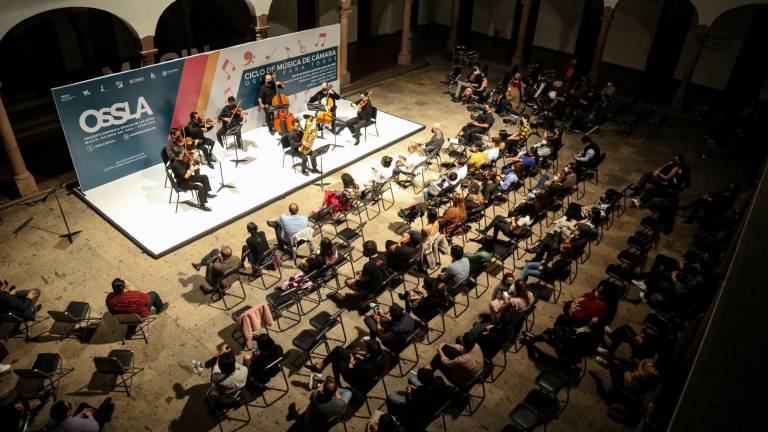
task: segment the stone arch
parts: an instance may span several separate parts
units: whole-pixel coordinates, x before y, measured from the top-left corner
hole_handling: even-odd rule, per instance
[[[690,0],[696,8],[699,16],[699,24],[703,25],[712,26],[718,17],[734,9],[746,6],[756,6],[768,4],[768,1],[742,0],[720,0],[716,1],[710,0]]]
[[[97,9],[108,12],[123,20],[135,33],[140,38],[152,35],[155,29],[155,24],[162,13],[173,0],[130,1],[112,2],[106,2],[98,0],[61,0],[56,2],[56,8],[50,8],[50,2],[40,2],[24,0],[4,0],[3,5],[3,15],[0,21],[0,39],[17,24],[31,17],[50,10],[74,7]]]
[[[253,34],[251,30],[253,5],[245,0],[231,0],[219,2],[212,4],[207,0],[177,0],[168,5],[158,19],[154,33],[154,46],[158,51],[158,57],[160,61],[168,60],[214,49],[218,49],[247,42],[253,40]]]

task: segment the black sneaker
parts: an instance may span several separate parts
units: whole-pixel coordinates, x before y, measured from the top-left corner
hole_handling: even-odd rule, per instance
[[[156,309],[156,313],[159,314],[163,312],[168,309],[169,305],[169,302],[165,302],[159,309]]]
[[[216,195],[211,193],[207,193],[206,196],[208,198],[215,198],[216,196]]]
[[[213,210],[209,207],[203,204],[203,205],[200,206],[200,209],[204,211],[211,211]]]
[[[309,176],[310,174],[310,172],[306,170],[302,170],[301,173],[305,176]]]

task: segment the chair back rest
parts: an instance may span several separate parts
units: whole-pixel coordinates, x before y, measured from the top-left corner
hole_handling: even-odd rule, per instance
[[[181,191],[176,181],[175,177],[171,171],[171,170],[166,167],[165,172],[171,186],[177,193]]]
[[[377,119],[378,109],[377,107],[373,106],[371,112],[371,119],[375,121]]]
[[[117,321],[119,323],[123,325],[137,325],[142,324],[144,320],[136,313],[132,313],[128,314],[117,314],[113,316]]]
[[[105,374],[118,375],[122,375],[126,373],[126,371],[123,365],[117,359],[109,357],[94,357],[93,361],[96,369],[100,373]]]
[[[242,260],[239,260],[238,265],[232,268],[227,270],[218,277],[217,285],[224,287],[222,288],[227,288],[233,284],[225,284],[226,279],[234,275],[239,279],[239,274],[238,272],[244,268],[244,264],[243,264]],[[236,279],[235,279],[231,282],[234,283]]]
[[[165,167],[166,166],[167,167],[169,165],[170,159],[166,151],[165,147],[163,147],[160,151],[162,160]]]
[[[37,369],[26,368],[28,369],[14,369],[13,371],[19,378],[28,380],[39,379],[50,379],[51,376]]]
[[[79,321],[71,315],[65,311],[48,311],[49,316],[56,322],[76,323]]]

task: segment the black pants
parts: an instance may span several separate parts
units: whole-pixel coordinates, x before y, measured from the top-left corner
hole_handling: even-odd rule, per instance
[[[536,247],[537,253],[531,261],[537,262],[541,262],[546,255],[550,259],[554,257],[560,250],[562,239],[561,235],[557,234],[549,233],[539,241]]]
[[[606,346],[607,349],[611,355],[616,351],[621,344],[626,343],[630,346],[634,357],[640,346],[636,339],[635,340],[636,333],[633,328],[628,325],[623,325],[613,330],[610,335],[611,343]]]
[[[224,147],[223,139],[225,135],[229,135],[230,126],[222,126],[216,133],[217,140],[222,147]],[[241,131],[239,128],[235,134],[234,134],[238,148],[242,149],[242,142]]]
[[[282,226],[276,221],[267,221],[267,225],[272,227],[274,229],[276,238],[278,242],[278,247],[281,249],[285,249],[288,243],[283,239],[282,234]]]
[[[12,311],[21,316],[26,320],[30,321],[35,319],[36,308],[40,295],[40,290],[35,289],[36,295],[31,299],[27,298],[27,294],[31,291],[29,290],[17,290],[13,296],[19,299],[24,303],[24,310],[14,310]]]
[[[484,185],[482,191],[484,198],[486,202],[490,202],[493,196],[498,189],[499,185],[498,183],[489,183]]]
[[[199,204],[204,206],[207,202],[207,196],[211,189],[210,183],[207,175],[195,174],[177,183],[180,189],[185,190],[195,190],[197,193]]]
[[[485,134],[489,129],[478,126],[471,124],[468,124],[462,129],[466,138],[465,144],[470,144],[473,139],[473,135],[480,135]]]
[[[271,104],[265,104],[264,107],[265,119],[268,129],[271,134],[274,134],[275,130],[274,125],[274,112],[270,109],[272,108]]]
[[[201,267],[205,265],[206,271],[205,280],[210,284],[215,282],[213,273],[210,265],[209,264],[211,260],[220,255],[219,249],[212,249],[209,253],[202,257],[198,263]]]
[[[313,155],[313,152],[308,155],[301,152],[298,149],[301,144],[296,145],[292,145],[292,149],[293,149],[297,157],[301,160],[302,170],[304,171],[308,171],[308,161],[311,161],[312,170],[317,170],[317,163],[316,159]]]
[[[344,122],[342,127],[337,131],[337,134],[341,132],[347,127],[353,135],[357,138],[360,134],[360,130],[367,125],[368,121],[360,118],[354,117]]]
[[[349,361],[352,355],[350,351],[344,347],[336,346],[323,360],[323,368],[330,364],[332,369],[332,372],[337,384],[340,385],[340,377],[346,374],[349,368]]]
[[[204,137],[202,142],[196,145],[196,147],[205,157],[206,161],[212,162],[216,159],[212,157],[212,150],[215,143],[211,138]]]
[[[497,240],[499,232],[501,232],[506,236],[511,239],[515,237],[515,233],[510,224],[506,220],[505,216],[497,215],[491,223],[491,224],[486,227],[486,232],[489,228],[493,228],[493,241]]]

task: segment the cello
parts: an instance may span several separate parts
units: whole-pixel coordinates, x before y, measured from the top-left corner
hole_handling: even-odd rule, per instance
[[[274,130],[278,132],[281,135],[285,135],[293,129],[293,123],[295,116],[288,110],[289,104],[289,98],[283,94],[280,93],[279,88],[280,88],[275,75],[275,87],[276,93],[271,102],[271,106],[275,109],[274,122]]]

